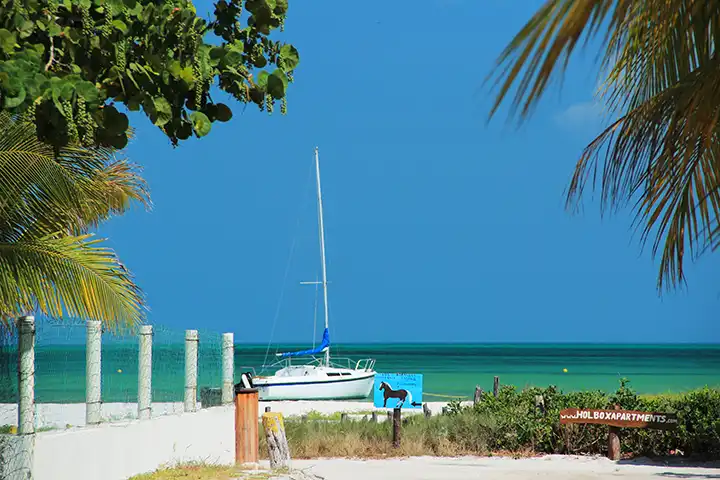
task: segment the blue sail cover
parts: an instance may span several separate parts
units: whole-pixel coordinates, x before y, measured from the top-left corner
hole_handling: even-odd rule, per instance
[[[286,358],[293,357],[314,355],[323,352],[330,347],[329,331],[328,328],[325,328],[322,339],[321,344],[316,347],[315,348],[301,351],[284,353],[278,355],[282,358]]]

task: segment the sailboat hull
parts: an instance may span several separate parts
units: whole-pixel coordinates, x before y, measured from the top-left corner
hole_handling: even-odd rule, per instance
[[[269,377],[253,377],[253,387],[257,388],[260,400],[329,400],[362,399],[367,398],[372,391],[374,382],[375,372],[347,370],[345,374],[334,377],[330,377],[321,373],[317,375],[310,374],[301,376],[277,374]]]

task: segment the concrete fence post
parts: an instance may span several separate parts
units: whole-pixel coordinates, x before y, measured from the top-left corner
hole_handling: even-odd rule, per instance
[[[32,478],[32,470],[34,459],[35,420],[35,401],[34,397],[35,371],[35,320],[33,316],[23,316],[18,319],[18,388],[19,392],[18,413],[18,450],[14,465],[14,474],[18,475],[17,478]]]
[[[152,392],[151,388],[152,382],[152,345],[153,327],[150,325],[143,325],[140,327],[139,338],[138,379],[138,419],[143,420],[151,419],[152,414]]]
[[[185,341],[185,384],[184,407],[184,412],[195,412],[197,408],[197,392],[198,370],[198,346],[199,338],[197,330],[186,330]]]
[[[224,333],[222,337],[222,377],[223,381],[222,386],[221,402],[223,405],[232,404],[234,401],[234,333]]]
[[[96,425],[100,423],[101,419],[101,345],[102,325],[100,321],[94,320],[87,320],[86,357],[86,425]]]

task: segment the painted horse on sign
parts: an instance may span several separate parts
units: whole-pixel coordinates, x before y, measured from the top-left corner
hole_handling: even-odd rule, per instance
[[[375,380],[374,406],[381,408],[422,408],[422,375],[408,374],[377,374]]]

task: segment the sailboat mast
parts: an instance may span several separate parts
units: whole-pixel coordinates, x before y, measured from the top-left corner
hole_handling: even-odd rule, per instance
[[[315,147],[315,154],[316,174],[317,186],[318,214],[319,218],[319,231],[322,267],[322,279],[324,302],[324,306],[325,328],[327,329],[329,325],[328,296],[327,289],[327,278],[325,252],[324,224],[323,219],[323,212],[321,186],[318,147]],[[330,359],[330,348],[329,345],[325,353],[325,365],[328,366]]]

